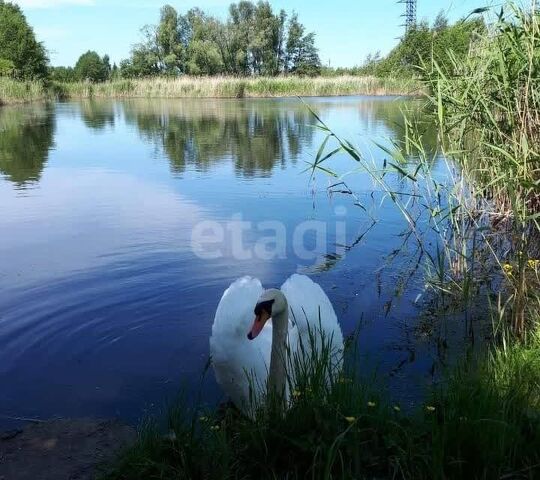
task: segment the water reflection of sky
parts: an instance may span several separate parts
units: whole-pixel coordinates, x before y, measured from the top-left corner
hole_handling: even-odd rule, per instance
[[[206,360],[213,313],[223,290],[237,277],[246,274],[257,276],[267,285],[279,285],[295,270],[311,273],[332,299],[346,334],[364,320],[360,341],[367,361],[387,373],[396,370],[390,385],[407,400],[411,382],[421,386],[431,365],[431,355],[410,353],[423,347],[415,345],[404,325],[413,321],[417,312],[412,302],[421,286],[413,283],[401,298],[392,300],[405,258],[386,265],[385,258],[402,243],[403,219],[390,203],[376,210],[378,222],[342,260],[337,257],[335,223],[343,219],[338,206],[346,209],[346,243],[351,246],[371,224],[370,217],[347,196],[327,196],[331,178],[317,173],[313,183],[303,169],[312,161],[323,138],[305,107],[297,100],[133,100],[121,102],[95,101],[0,109],[0,266],[0,426],[7,416],[117,415],[132,421],[169,398],[183,383],[193,388]],[[391,98],[309,99],[316,112],[340,134],[353,140],[366,155],[374,154],[372,141],[398,137],[401,101]],[[222,257],[206,261],[195,256],[190,243],[194,225],[209,220],[225,226],[236,213],[255,227],[244,234],[245,246],[250,250],[265,233],[257,228],[258,222],[278,219],[286,228],[286,257],[270,261],[254,257],[244,260],[233,259],[229,237],[224,241]],[[306,219],[326,224],[326,244],[318,246],[309,234],[305,237],[306,248],[315,249],[316,258],[305,260],[295,256],[293,230]],[[364,173],[347,175],[347,184],[369,208],[378,205],[381,196]],[[343,174],[356,166],[343,155],[334,160],[331,166]],[[221,398],[211,379],[207,383],[208,400]]]

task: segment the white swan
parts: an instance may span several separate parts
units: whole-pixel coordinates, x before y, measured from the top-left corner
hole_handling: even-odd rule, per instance
[[[310,345],[309,330],[319,336],[315,339],[320,345],[322,335],[329,343],[335,358],[339,358],[334,366],[340,368],[343,345],[343,335],[331,303],[321,287],[307,276],[294,274],[278,289],[265,290],[258,279],[247,277],[239,278],[224,292],[216,312],[210,340],[210,353],[217,382],[238,408],[249,414],[253,400],[250,396],[250,385],[256,387],[251,393],[255,398],[256,405],[269,388],[286,394],[286,352],[295,352],[301,343],[305,347]]]

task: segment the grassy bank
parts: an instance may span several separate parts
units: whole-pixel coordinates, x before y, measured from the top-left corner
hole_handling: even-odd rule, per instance
[[[231,479],[250,478],[271,479],[390,478],[394,479],[535,478],[540,474],[540,339],[533,335],[528,341],[492,351],[477,361],[470,359],[451,372],[441,385],[433,387],[426,402],[413,411],[405,413],[401,406],[386,400],[365,377],[358,377],[353,372],[355,359],[346,366],[346,373],[326,385],[313,374],[303,377],[294,393],[291,408],[283,414],[272,408],[262,408],[254,422],[231,409],[225,411],[185,408],[181,402],[169,409],[167,434],[151,422],[142,427],[137,444],[123,454],[103,479]]]
[[[246,78],[222,77],[184,77],[175,79],[159,78],[140,80],[121,80],[97,84],[76,83],[59,85],[60,91],[68,98],[105,97],[109,98],[128,97],[181,98],[241,98],[264,97],[308,96],[367,95],[403,95],[417,93],[417,87],[412,80],[368,77],[344,77],[333,78],[266,77]]]
[[[55,97],[50,90],[46,88],[42,82],[34,81],[26,81],[24,82],[12,80],[4,77],[0,77],[0,106],[5,105],[31,102]]]
[[[46,88],[41,84],[30,82],[23,83],[0,77],[0,102],[5,104],[44,99],[49,97],[66,99],[89,98],[212,98],[241,98],[264,97],[310,96],[367,95],[411,95],[418,94],[418,84],[411,79],[364,77],[343,76],[334,78],[266,77],[240,78],[232,77],[194,77],[118,80],[101,83],[55,83]]]

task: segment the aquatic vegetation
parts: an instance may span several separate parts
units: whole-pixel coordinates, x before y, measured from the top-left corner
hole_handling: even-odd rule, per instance
[[[438,126],[438,150],[428,149],[424,136],[426,120],[419,120],[410,112],[403,112],[403,141],[391,141],[390,145],[374,144],[386,157],[381,165],[373,159],[364,157],[359,150],[347,140],[340,138],[313,112],[326,138],[311,167],[339,177],[332,169],[330,159],[339,152],[350,156],[396,206],[409,225],[403,248],[411,241],[417,242],[418,265],[425,266],[427,287],[448,307],[448,301],[464,313],[468,335],[474,342],[476,331],[483,337],[482,325],[473,325],[472,319],[481,319],[480,311],[490,314],[495,336],[500,326],[510,325],[514,333],[523,338],[528,328],[535,328],[540,306],[540,283],[531,266],[536,266],[540,243],[539,202],[539,153],[536,148],[540,140],[540,13],[509,4],[475,43],[466,57],[458,57],[448,51],[449,61],[443,64],[434,58],[420,65],[427,102],[427,110],[432,112],[431,121]],[[434,175],[432,167],[436,162],[445,164],[444,174]],[[438,238],[434,246],[426,239],[426,232],[434,232]],[[395,188],[395,178],[400,179],[399,190]]]
[[[360,95],[412,95],[417,93],[419,87],[413,79],[342,76],[334,78],[309,77],[197,77],[182,76],[177,78],[163,77],[138,80],[119,80],[96,84],[80,82],[56,85],[62,97],[69,98],[106,97],[110,98],[133,97],[168,98],[239,98],[262,97],[303,96]]]
[[[51,82],[47,85],[41,82],[22,82],[0,77],[0,104],[5,104],[57,98],[64,99],[99,98],[252,98],[263,97],[365,95],[419,95],[419,84],[415,79],[391,77],[380,78],[368,76],[364,77],[346,76],[329,78],[325,77],[197,77],[184,76],[176,78],[164,77],[157,77],[145,79],[122,79],[99,83],[83,82],[65,83]]]
[[[492,250],[504,272],[512,277],[511,289],[505,299],[510,301],[505,306],[515,332],[522,336],[539,306],[538,299],[539,283],[528,274],[526,266],[534,265],[538,254],[540,226],[537,220],[540,208],[539,167],[540,154],[537,148],[540,138],[540,12],[509,3],[498,14],[495,22],[465,58],[460,60],[449,54],[450,61],[448,67],[434,61],[421,67],[439,123],[441,142],[447,155],[453,158],[462,169],[470,205],[467,215],[471,222],[475,220],[477,233],[482,228],[486,229],[480,236],[483,243]],[[508,243],[504,246],[500,245],[503,239]]]
[[[20,81],[0,76],[0,106],[9,104],[22,103],[33,101],[49,99],[53,98],[51,91],[46,88],[45,84],[41,81]]]

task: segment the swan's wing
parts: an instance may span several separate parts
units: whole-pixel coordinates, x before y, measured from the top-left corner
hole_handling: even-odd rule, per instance
[[[332,339],[332,350],[337,353],[343,352],[343,335],[333,307],[329,299],[320,286],[305,275],[294,274],[282,285],[281,290],[285,295],[289,305],[290,317],[296,323],[298,330],[298,334],[307,348],[309,342],[308,335],[308,326],[314,334],[322,329],[327,340]]]
[[[250,391],[250,383],[256,387],[251,393],[257,398],[264,392],[270,363],[271,343],[272,334],[270,325],[266,326],[256,339],[249,341],[247,335],[253,321],[254,316],[253,311],[257,301],[264,290],[259,279],[244,277],[237,280],[224,292],[216,312],[210,340],[210,352],[217,382],[225,392],[240,409],[247,411],[249,405]]]

